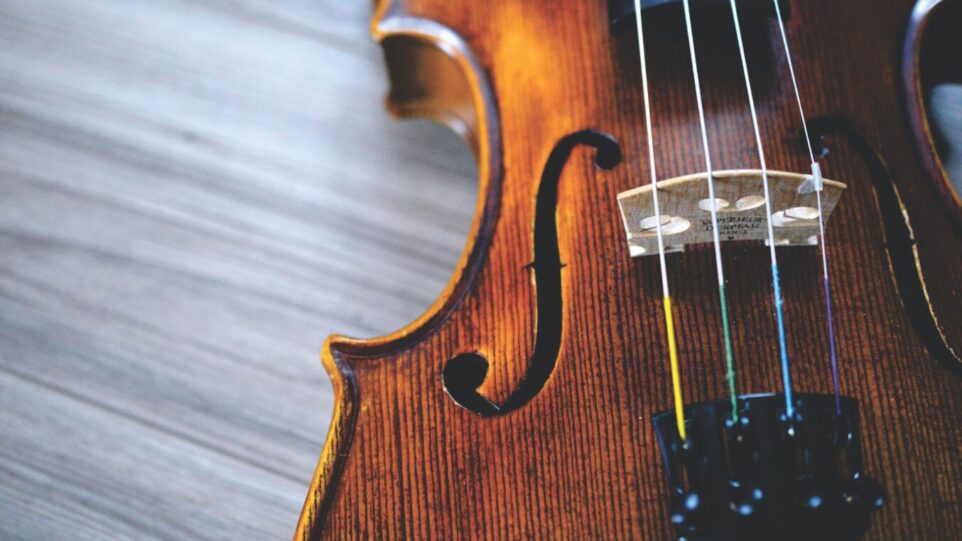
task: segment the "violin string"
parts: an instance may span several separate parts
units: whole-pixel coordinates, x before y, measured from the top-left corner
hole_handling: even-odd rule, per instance
[[[780,8],[780,0],[773,0],[777,20],[779,27],[787,64],[802,125],[809,156],[811,161],[812,175],[817,201],[819,229],[819,246],[822,262],[824,298],[826,308],[831,367],[834,389],[836,412],[837,416],[841,414],[837,353],[834,333],[833,312],[830,291],[830,283],[827,259],[827,246],[825,242],[825,234],[822,199],[823,181],[820,165],[815,158],[810,137],[806,118],[801,100],[784,22]]]
[[[640,0],[634,0],[636,15],[636,21],[639,49],[648,153],[656,230],[663,297],[663,305],[668,344],[676,423],[681,441],[687,441],[684,420],[684,407],[672,309],[667,272],[658,189],[658,181],[653,147],[654,143],[653,139],[645,47],[642,25],[642,9]]]
[[[725,286],[725,282],[717,214],[717,200],[715,196],[713,173],[710,150],[708,140],[707,129],[694,41],[693,28],[689,0],[683,0],[685,19],[694,84],[699,116],[702,143],[706,166],[706,170],[713,243],[722,321],[723,338],[726,360],[726,378],[728,382],[731,405],[731,414],[733,422],[738,420],[736,382]]]
[[[782,375],[786,407],[786,415],[789,419],[793,419],[793,411],[792,388],[784,322],[783,303],[775,245],[770,192],[767,168],[750,78],[736,4],[736,0],[730,0],[730,4],[735,28],[745,85],[748,97],[758,157],[762,174],[763,191],[767,218],[767,228],[773,284],[774,302],[776,313],[778,336]]]

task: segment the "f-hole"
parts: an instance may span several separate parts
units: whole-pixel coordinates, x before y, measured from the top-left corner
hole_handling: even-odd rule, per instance
[[[527,266],[533,271],[537,306],[535,342],[525,376],[503,404],[495,404],[477,390],[485,380],[489,367],[488,360],[478,353],[465,353],[455,356],[446,363],[442,375],[445,390],[455,402],[466,409],[483,416],[501,415],[522,407],[541,391],[554,369],[560,349],[563,322],[562,265],[560,258],[556,217],[558,187],[561,174],[575,147],[583,145],[595,148],[595,166],[606,170],[615,167],[621,160],[621,151],[616,141],[609,135],[590,130],[584,130],[567,135],[558,142],[550,154],[543,170],[537,194],[534,224],[534,261]]]
[[[916,331],[931,354],[956,374],[962,376],[962,361],[946,341],[939,321],[928,304],[924,278],[916,264],[915,245],[917,241],[912,230],[909,217],[903,212],[903,203],[889,169],[878,150],[862,136],[860,131],[850,120],[836,117],[818,117],[808,121],[813,148],[822,148],[822,156],[828,153],[822,139],[834,136],[843,138],[850,143],[866,165],[873,184],[881,215],[886,245],[902,303],[909,314]]]

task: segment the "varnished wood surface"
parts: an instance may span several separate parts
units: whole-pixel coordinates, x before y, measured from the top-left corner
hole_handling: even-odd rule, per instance
[[[464,244],[477,192],[469,152],[445,130],[424,123],[398,124],[382,112],[387,88],[380,49],[368,37],[369,3],[334,0],[247,1],[9,0],[0,3],[0,539],[285,539],[291,536],[330,419],[332,402],[329,380],[317,358],[324,337],[334,331],[367,337],[392,331],[418,316],[441,291]]]
[[[624,538],[667,539],[671,535],[664,478],[650,417],[672,406],[656,260],[629,260],[614,200],[617,193],[646,182],[641,93],[635,36],[611,37],[604,2],[567,2],[563,12],[547,1],[382,0],[374,34],[394,51],[408,39],[419,39],[445,49],[468,79],[478,120],[474,134],[479,142],[482,201],[459,272],[429,314],[394,335],[370,342],[334,337],[325,349],[324,362],[336,381],[335,421],[305,506],[296,538]],[[962,537],[962,450],[959,299],[962,262],[962,243],[919,158],[900,81],[903,41],[911,22],[912,0],[836,2],[793,2],[792,37],[803,100],[815,131],[824,135],[826,176],[848,183],[828,235],[843,392],[861,403],[862,443],[868,474],[880,480],[889,494],[885,508],[874,516],[867,540],[952,539]],[[553,305],[563,321],[553,371],[533,399],[503,415],[475,416],[445,394],[442,379],[450,359],[481,356],[489,363],[480,391],[492,404],[511,404],[537,349],[544,306],[538,296],[537,219],[545,165],[572,135],[586,130],[608,133],[621,145],[622,163],[597,168],[591,148],[578,146],[560,173],[555,213],[561,285]],[[712,253],[704,247],[669,258],[687,403],[726,397]],[[648,24],[659,51],[649,57],[654,108],[655,157],[663,179],[704,170],[681,16]],[[741,393],[781,391],[767,252],[763,246],[741,244],[724,250]],[[695,15],[715,169],[740,168],[757,161],[737,56],[727,16]],[[829,392],[831,384],[817,252],[798,249],[780,252],[789,348],[796,391]],[[804,172],[808,165],[778,39],[770,27],[748,40],[769,168]],[[397,94],[423,93],[412,113],[443,118],[458,84],[435,83],[410,61],[426,57],[399,53],[389,69],[414,73]]]

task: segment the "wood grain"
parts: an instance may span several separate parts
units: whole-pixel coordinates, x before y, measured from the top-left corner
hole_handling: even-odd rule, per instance
[[[477,190],[469,151],[446,130],[424,123],[399,125],[383,115],[387,87],[380,50],[368,37],[369,4],[329,0],[269,2],[204,0],[199,2],[16,0],[0,4],[0,435],[0,539],[282,539],[290,536],[332,413],[330,383],[317,359],[324,335],[337,331],[365,337],[386,333],[417,317],[441,291],[464,243]]]
[[[553,2],[506,0],[473,2],[383,0],[373,30],[389,51],[401,36],[437,46],[463,71],[475,98],[489,94],[495,99],[474,111],[478,126],[498,126],[493,139],[482,129],[463,131],[478,134],[481,191],[470,242],[449,287],[428,314],[391,336],[368,341],[332,336],[323,357],[336,385],[335,418],[295,535],[298,540],[333,538],[382,539],[671,538],[666,489],[650,416],[672,406],[655,258],[629,259],[615,200],[617,194],[646,182],[640,81],[635,35],[611,36],[604,2],[567,2],[562,13]],[[803,100],[825,150],[824,174],[849,185],[836,211],[828,238],[843,392],[860,402],[866,470],[882,482],[890,498],[873,520],[867,539],[953,539],[962,536],[962,484],[959,359],[951,352],[962,336],[954,302],[962,287],[954,277],[962,266],[962,245],[916,153],[909,118],[915,105],[902,99],[900,54],[913,6],[911,1],[837,3],[826,1],[794,2],[790,26]],[[559,176],[556,217],[560,255],[563,332],[554,370],[532,400],[504,415],[475,415],[446,395],[442,377],[450,360],[474,354],[489,361],[480,394],[500,405],[525,381],[542,307],[533,278],[542,170],[562,141],[585,130],[608,134],[619,142],[624,160],[609,171],[597,168],[591,148],[578,147]],[[650,56],[656,158],[662,179],[700,172],[703,166],[682,18],[669,10],[647,25],[659,52]],[[689,403],[726,397],[719,317],[710,248],[704,247],[669,258],[686,398]],[[764,245],[739,243],[724,250],[741,393],[780,391],[769,265]],[[716,24],[722,17],[701,12],[696,21],[714,165],[717,170],[753,167],[757,161],[732,31]],[[780,255],[795,390],[827,393],[832,387],[817,252],[796,247]],[[748,45],[769,168],[806,172],[808,163],[779,41],[770,22],[755,22]],[[416,78],[421,114],[437,118],[429,97],[444,108],[455,85]],[[939,291],[931,305],[922,292],[926,285]]]

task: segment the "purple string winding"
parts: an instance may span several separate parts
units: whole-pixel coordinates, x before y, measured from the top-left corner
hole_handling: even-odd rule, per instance
[[[831,366],[832,370],[836,410],[836,415],[841,415],[840,394],[836,346],[834,334],[833,315],[829,281],[827,274],[823,280],[827,314],[828,331],[829,337]],[[823,244],[822,249],[826,249]]]

